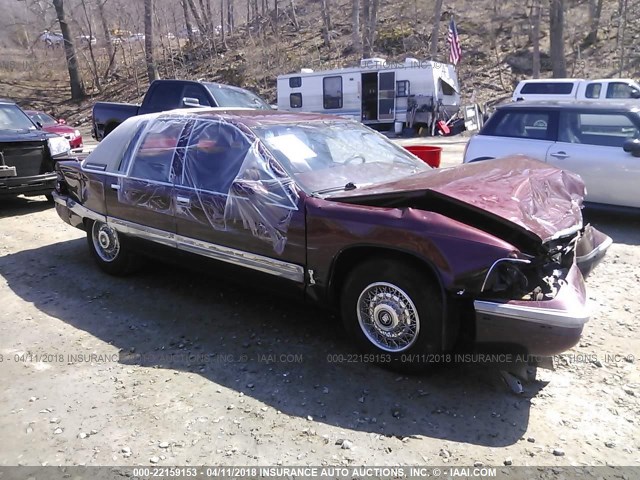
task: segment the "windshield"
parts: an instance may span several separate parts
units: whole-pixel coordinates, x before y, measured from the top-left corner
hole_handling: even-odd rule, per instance
[[[44,126],[51,125],[57,125],[58,123],[55,119],[50,116],[49,115],[42,112],[38,112],[30,114],[29,113],[29,117],[35,122],[40,122],[40,124]]]
[[[383,136],[357,122],[343,121],[316,122],[301,124],[288,124],[266,125],[254,128],[254,132],[266,145],[280,163],[306,192],[319,194],[344,191],[368,185],[397,180],[416,173],[430,170],[429,166]]]
[[[15,105],[7,104],[0,104],[0,130],[35,130],[36,128],[29,118],[20,108]]]
[[[271,108],[265,101],[255,94],[246,90],[233,88],[227,88],[212,84],[205,84],[217,103],[221,107],[239,107],[266,110],[270,110]]]

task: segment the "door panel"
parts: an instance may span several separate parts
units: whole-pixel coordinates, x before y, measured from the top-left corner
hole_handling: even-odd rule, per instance
[[[305,245],[303,209],[298,207],[298,195],[289,197],[279,181],[269,174],[257,144],[251,142],[236,127],[213,120],[203,120],[196,123],[189,144],[185,150],[182,175],[175,189],[176,229],[179,248],[216,259],[252,268],[300,282],[304,281]]]
[[[130,225],[133,234],[136,227],[149,232],[154,229],[165,233],[154,232],[162,237],[171,238],[175,233],[174,179],[176,175],[174,159],[185,120],[157,120],[146,130],[138,148],[132,155],[130,168],[126,175],[106,175],[105,192],[107,215],[120,223]]]
[[[556,167],[568,170],[579,174],[585,183],[587,190],[586,201],[590,202],[632,207],[640,207],[640,196],[637,191],[640,183],[640,159],[634,157],[629,153],[624,152],[621,148],[558,142],[549,151],[548,162]]]
[[[632,207],[640,207],[640,195],[638,195],[637,186],[640,181],[640,160],[625,152],[622,147],[624,141],[630,138],[639,138],[640,128],[625,113],[589,112],[569,112],[561,112],[559,120],[558,142],[549,150],[547,160],[550,164],[580,174],[587,188],[586,201],[590,202]]]

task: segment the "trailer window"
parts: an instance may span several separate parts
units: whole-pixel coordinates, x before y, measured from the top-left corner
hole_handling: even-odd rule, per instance
[[[397,81],[396,84],[396,96],[399,97],[408,97],[410,94],[410,82],[407,80],[403,80],[401,81]]]
[[[337,109],[342,108],[343,104],[342,81],[342,77],[338,76],[334,77],[325,77],[323,80],[323,103],[324,109]]]
[[[302,81],[301,77],[292,77],[290,78],[289,79],[289,87],[292,88],[297,88],[301,87],[302,83]]]
[[[441,78],[440,80],[439,78],[439,83],[440,89],[444,95],[453,95],[456,93],[455,89],[452,85],[445,81]]]
[[[302,106],[302,94],[300,93],[294,93],[290,94],[290,107],[293,108],[301,108]]]

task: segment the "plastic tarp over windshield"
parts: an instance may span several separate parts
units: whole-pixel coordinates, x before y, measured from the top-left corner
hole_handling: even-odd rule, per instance
[[[149,123],[141,133],[130,159],[127,178],[121,177],[122,187],[118,192],[119,201],[131,205],[141,206],[159,213],[167,213],[174,208],[176,217],[196,222],[219,231],[249,230],[253,236],[272,245],[275,252],[281,255],[287,242],[287,232],[293,211],[298,209],[298,194],[289,176],[281,169],[268,151],[264,149],[249,129],[241,125],[235,125],[218,118],[197,119],[179,115],[165,116]],[[168,194],[169,189],[178,193]]]

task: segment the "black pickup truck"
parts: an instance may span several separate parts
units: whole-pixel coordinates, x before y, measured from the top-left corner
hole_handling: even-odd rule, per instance
[[[271,108],[265,101],[255,94],[245,89],[217,83],[182,80],[157,80],[152,82],[144,97],[141,105],[106,102],[98,102],[93,106],[92,122],[93,120],[92,136],[99,141],[101,140],[125,120],[133,116],[181,108],[198,107],[240,107],[267,110]]]

